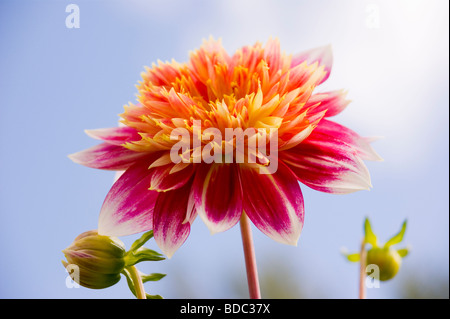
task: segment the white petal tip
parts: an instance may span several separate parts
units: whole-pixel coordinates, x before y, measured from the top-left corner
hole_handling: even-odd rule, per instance
[[[218,226],[218,225],[206,220],[207,221],[203,220],[203,221],[206,225],[209,231],[211,236],[212,236],[218,233],[225,231],[227,229],[223,229],[219,227]]]
[[[118,236],[118,232],[114,232],[114,228],[113,225],[103,222],[105,221],[99,220],[98,225],[98,230],[97,230],[99,235],[110,236]]]
[[[288,244],[295,247],[299,246],[298,245],[298,240],[296,241]]]
[[[299,238],[298,238],[294,240],[291,240],[284,243],[291,246],[297,247],[298,245]]]
[[[93,132],[96,130],[92,129],[86,129],[85,128],[84,133],[87,135],[93,138],[97,139],[97,137]]]
[[[75,163],[80,164],[81,164],[81,161],[78,154],[80,153],[72,153],[74,154],[69,154],[67,157]]]
[[[376,142],[374,141],[380,140],[386,138],[383,136],[371,136],[369,137],[365,137],[365,140],[369,143]]]
[[[270,237],[274,240],[280,243],[287,245],[296,247],[298,246],[298,242],[300,237],[300,234],[298,234],[298,236],[294,238],[290,238],[282,237],[281,238],[277,236],[279,238],[277,238],[270,236],[268,237]]]
[[[173,255],[173,253],[169,254],[165,254],[167,258],[167,259],[171,259]]]

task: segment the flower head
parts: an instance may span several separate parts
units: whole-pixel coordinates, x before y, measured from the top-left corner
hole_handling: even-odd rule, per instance
[[[377,265],[379,269],[379,281],[385,281],[391,279],[397,274],[400,268],[402,262],[402,258],[398,251],[389,247],[372,247],[367,253],[367,258],[366,265]]]
[[[130,289],[136,296],[135,282],[131,273],[136,274],[143,283],[147,281],[157,281],[163,278],[165,274],[154,273],[147,275],[140,272],[133,266],[143,261],[158,261],[166,259],[162,255],[153,250],[147,248],[142,246],[150,239],[153,238],[153,231],[146,232],[132,244],[130,250],[126,251],[125,246],[118,238],[103,235],[99,235],[97,230],[91,230],[78,235],[70,246],[62,251],[68,261],[61,261],[72,279],[78,284],[84,287],[92,289],[103,289],[114,285],[119,282],[122,274],[126,277]],[[163,297],[157,295],[152,295],[146,294],[147,299],[159,299]]]
[[[370,222],[368,218],[366,218],[364,224],[364,230],[365,234],[364,239],[364,249],[367,244],[371,246],[367,251],[365,263],[366,266],[374,265],[378,268],[377,275],[379,280],[384,281],[392,279],[398,272],[402,263],[402,258],[406,257],[409,253],[409,248],[394,249],[392,246],[401,242],[406,231],[407,221],[402,224],[401,230],[387,241],[384,245],[380,245],[377,237],[372,230]],[[361,253],[348,254],[344,252],[344,254],[349,261],[354,262],[359,262],[361,259]]]
[[[198,214],[213,233],[225,231],[237,224],[244,210],[256,227],[276,241],[296,245],[303,226],[304,214],[303,198],[298,181],[316,190],[331,193],[347,193],[371,187],[370,176],[362,160],[380,160],[366,139],[351,130],[327,119],[339,113],[347,106],[346,93],[341,90],[319,93],[312,93],[330,74],[332,61],[331,48],[327,46],[292,56],[281,53],[278,40],[269,40],[265,46],[259,43],[241,48],[229,56],[220,43],[211,39],[191,54],[188,63],[161,62],[146,69],[138,86],[138,103],[127,105],[121,117],[122,127],[86,131],[89,135],[104,142],[98,145],[70,156],[76,162],[93,168],[125,171],[112,187],[103,204],[99,220],[99,233],[120,236],[154,229],[156,243],[168,257],[188,238],[191,224]]]
[[[77,236],[72,244],[63,251],[68,262],[63,261],[63,264],[67,269],[69,265],[77,268],[71,275],[72,279],[82,286],[93,289],[101,289],[109,287],[117,283],[120,279],[120,275],[125,267],[125,262],[124,257],[126,253],[124,245],[119,239],[106,236],[98,235],[97,231],[88,231]]]

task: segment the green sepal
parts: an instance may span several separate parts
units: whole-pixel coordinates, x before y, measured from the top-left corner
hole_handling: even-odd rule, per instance
[[[373,233],[370,222],[368,218],[366,218],[364,223],[365,241],[366,243],[370,244],[374,247],[377,247],[378,244],[376,235]]]
[[[403,258],[407,256],[409,254],[409,250],[408,248],[404,248],[402,249],[398,249],[397,251],[399,255]]]
[[[138,249],[143,245],[149,240],[152,238],[153,238],[153,230],[149,230],[151,231],[146,232],[138,239],[133,243],[130,249],[134,251]]]
[[[154,273],[146,275],[141,275],[141,280],[142,278],[143,283],[150,281],[158,281],[165,277],[167,275],[165,274],[157,273]]]
[[[140,248],[136,250],[129,250],[124,258],[127,267],[132,266],[140,262],[145,261],[158,261],[163,260],[166,258],[162,255],[155,251],[145,247],[140,247]]]
[[[402,227],[400,231],[390,239],[386,242],[385,247],[389,247],[396,244],[400,243],[403,239],[406,230],[407,222],[406,220],[405,220],[402,225]]]
[[[348,261],[353,262],[359,262],[360,260],[360,254],[358,253],[354,253],[352,254],[348,254],[344,256],[346,257]]]
[[[341,247],[341,253],[348,261],[353,262],[359,262],[360,258],[360,254],[358,253],[354,253],[350,254],[347,249],[348,248],[343,247],[342,249]]]

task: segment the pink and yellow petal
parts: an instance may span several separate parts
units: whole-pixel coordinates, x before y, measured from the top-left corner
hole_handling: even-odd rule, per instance
[[[319,133],[315,131],[304,142],[291,149],[280,153],[280,160],[286,163],[295,174],[298,180],[313,189],[329,193],[342,194],[349,193],[364,189],[369,189],[371,186],[370,176],[366,166],[358,155],[356,150],[350,145],[338,139]]]
[[[191,225],[196,216],[195,212],[188,212],[191,182],[181,188],[166,192],[160,192],[155,205],[153,222],[154,226],[154,237],[158,246],[169,259],[173,254],[185,241],[189,235]],[[185,218],[189,215],[189,219]]]
[[[210,230],[212,234],[230,229],[239,221],[242,211],[242,192],[238,174],[237,166],[233,164],[214,164],[210,165],[204,164],[198,169],[194,180],[193,187],[195,206],[197,212]]]
[[[89,130],[85,130],[86,134],[95,139],[103,140],[104,142],[116,145],[121,145],[127,142],[140,140],[141,138],[137,131],[130,127],[124,126],[119,127]]]
[[[147,156],[149,154],[132,151],[122,146],[108,143],[105,142],[79,152],[69,155],[69,158],[76,163],[92,168],[108,170],[124,170],[128,168],[137,161]]]
[[[263,174],[257,169],[245,167],[240,167],[240,177],[244,194],[243,203],[244,211],[256,227],[275,241],[286,244],[296,245],[302,229],[304,220],[304,208],[303,197],[298,183],[296,178],[286,165],[280,161],[277,172],[270,174]],[[267,170],[267,167],[261,167],[262,170]]]
[[[327,140],[331,139],[336,141],[336,143],[342,142],[343,143],[351,146],[359,157],[364,160],[379,161],[384,160],[376,152],[369,143],[374,139],[363,137],[358,134],[352,130],[344,126],[334,122],[326,119],[322,119],[319,126],[313,131],[317,134],[321,134],[322,138],[319,140]]]
[[[153,172],[147,168],[153,160],[144,160],[137,163],[125,171],[113,185],[106,197],[102,206],[99,218],[98,226],[98,230],[100,234],[111,236],[123,236],[137,233],[149,230],[153,228],[153,213],[156,200],[159,194],[157,191],[148,190]]]

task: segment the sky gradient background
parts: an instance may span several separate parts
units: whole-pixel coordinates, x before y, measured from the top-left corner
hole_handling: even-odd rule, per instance
[[[61,263],[62,251],[79,233],[96,228],[100,207],[112,183],[114,173],[86,168],[71,162],[66,155],[98,144],[82,130],[116,126],[124,105],[136,100],[136,85],[144,68],[159,60],[187,61],[189,51],[199,48],[203,38],[218,37],[230,54],[242,46],[277,37],[284,52],[293,53],[328,44],[332,44],[334,59],[332,75],[319,91],[346,88],[352,103],[334,120],[365,136],[384,136],[373,145],[385,162],[367,162],[374,189],[347,195],[324,194],[302,186],[306,212],[305,224],[297,248],[274,242],[253,227],[253,233],[263,297],[308,298],[357,298],[358,265],[346,262],[340,253],[342,246],[356,252],[361,239],[364,216],[370,217],[375,232],[383,242],[398,231],[404,219],[408,219],[408,229],[402,246],[409,244],[412,248],[397,277],[367,292],[369,298],[412,298],[418,287],[429,296],[448,297],[449,261],[449,3],[441,0],[367,1],[362,0],[276,1],[229,0],[225,1],[80,1],[6,1],[0,3],[0,298],[132,298],[124,279],[115,286],[101,291],[66,287],[66,273]],[[145,284],[148,292],[170,298],[247,298],[246,279],[239,227],[212,236],[199,217],[193,224],[190,237],[169,261],[140,264],[140,271],[168,273],[161,282]],[[80,29],[66,29],[66,5],[76,3],[80,9]],[[128,247],[138,235],[122,238]],[[158,249],[152,240],[149,248]]]

